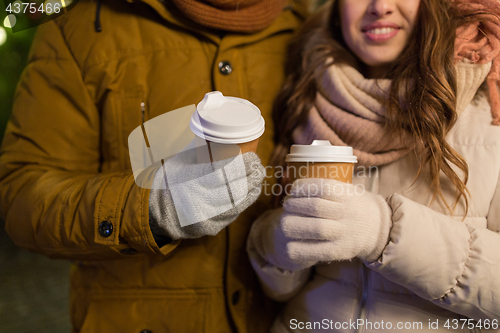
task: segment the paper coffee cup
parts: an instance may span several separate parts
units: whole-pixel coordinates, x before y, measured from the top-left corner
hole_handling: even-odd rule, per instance
[[[332,146],[328,140],[316,140],[310,145],[292,145],[290,152],[286,157],[288,176],[291,182],[304,178],[315,178],[334,179],[343,182],[352,183],[354,166],[357,162],[357,157],[353,155],[353,148],[345,146]]]
[[[215,91],[206,94],[191,117],[190,127],[195,135],[195,140],[198,163],[206,163],[226,159],[248,152],[256,152],[260,136],[264,133],[265,127],[265,123],[260,111],[255,105],[244,99],[233,97],[223,96],[219,91]]]

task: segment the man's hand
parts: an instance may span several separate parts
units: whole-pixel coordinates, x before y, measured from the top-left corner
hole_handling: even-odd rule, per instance
[[[168,236],[173,239],[197,238],[207,235],[213,236],[236,219],[238,215],[256,201],[260,194],[265,171],[258,157],[255,153],[250,152],[217,162],[197,164],[194,150],[181,153],[168,160],[156,173],[150,196],[150,224],[154,234]]]

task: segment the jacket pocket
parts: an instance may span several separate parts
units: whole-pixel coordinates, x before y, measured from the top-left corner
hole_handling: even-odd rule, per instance
[[[103,159],[103,171],[122,171],[131,169],[128,147],[128,136],[135,128],[141,125],[144,116],[142,110],[141,103],[145,103],[145,108],[147,108],[147,103],[144,90],[139,87],[135,90],[129,91],[110,91],[107,95],[103,107],[101,118],[102,122],[101,127],[101,147]]]
[[[126,290],[111,290],[92,295],[92,299],[80,332],[85,333],[97,333],[101,332],[110,333],[114,332],[125,333],[139,333],[145,330],[155,333],[178,333],[207,332],[207,320],[210,296],[209,292],[187,291],[141,290],[136,291]]]

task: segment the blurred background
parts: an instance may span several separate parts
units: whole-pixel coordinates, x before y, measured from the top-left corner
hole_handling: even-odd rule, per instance
[[[55,333],[71,331],[68,306],[69,302],[69,261],[49,259],[41,255],[31,253],[15,246],[5,232],[4,223],[0,218],[0,333]],[[15,89],[26,63],[29,50],[36,28],[29,29],[13,33],[9,26],[9,20],[1,14],[0,29],[0,144],[10,115]],[[311,0],[311,9],[316,8],[327,0]],[[0,1],[0,12],[5,13],[5,2]]]
[[[68,306],[69,302],[69,261],[52,260],[38,254],[34,254],[15,246],[5,232],[4,227],[4,221],[0,220],[0,333],[55,333],[71,331]],[[13,33],[8,24],[0,14],[0,80],[0,144],[10,113],[15,89],[25,65],[29,50],[36,28],[29,29]],[[0,12],[5,13],[4,2],[0,1]]]

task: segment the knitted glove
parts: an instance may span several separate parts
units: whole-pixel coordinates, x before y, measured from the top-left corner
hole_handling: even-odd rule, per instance
[[[333,180],[311,179],[298,180],[292,185],[291,194],[286,199],[282,209],[271,211],[265,214],[254,223],[250,236],[250,241],[258,253],[268,262],[279,268],[293,271],[310,267],[319,262],[326,262],[338,260],[347,260],[357,257],[368,262],[374,261],[378,259],[389,240],[389,234],[392,223],[392,212],[389,206],[381,196],[362,191],[352,185]]]
[[[381,255],[383,250],[389,241],[389,235],[392,224],[392,210],[386,201],[380,196],[365,191],[363,187],[356,187],[351,184],[343,183],[335,180],[321,179],[303,179],[295,182],[292,187],[291,194],[284,203],[284,210],[292,215],[284,225],[287,237],[303,240],[294,244],[289,250],[298,261],[323,261],[348,260],[357,257],[365,261],[370,262],[377,260]]]
[[[261,185],[265,175],[265,171],[257,155],[251,152],[224,160],[211,163],[197,164],[194,149],[178,154],[165,162],[164,166],[156,172],[149,200],[150,227],[154,235],[168,236],[172,239],[198,238],[207,235],[214,235],[234,221],[238,215],[256,201],[261,191]]]
[[[296,252],[298,245],[303,242],[309,242],[306,240],[302,241],[300,238],[289,237],[290,226],[296,223],[300,224],[303,217],[296,215],[286,213],[282,207],[277,209],[270,210],[261,215],[252,225],[247,244],[247,251],[250,252],[253,248],[262,259],[276,267],[285,270],[296,271],[313,266],[317,261],[311,260],[307,260],[301,257],[301,254]]]

